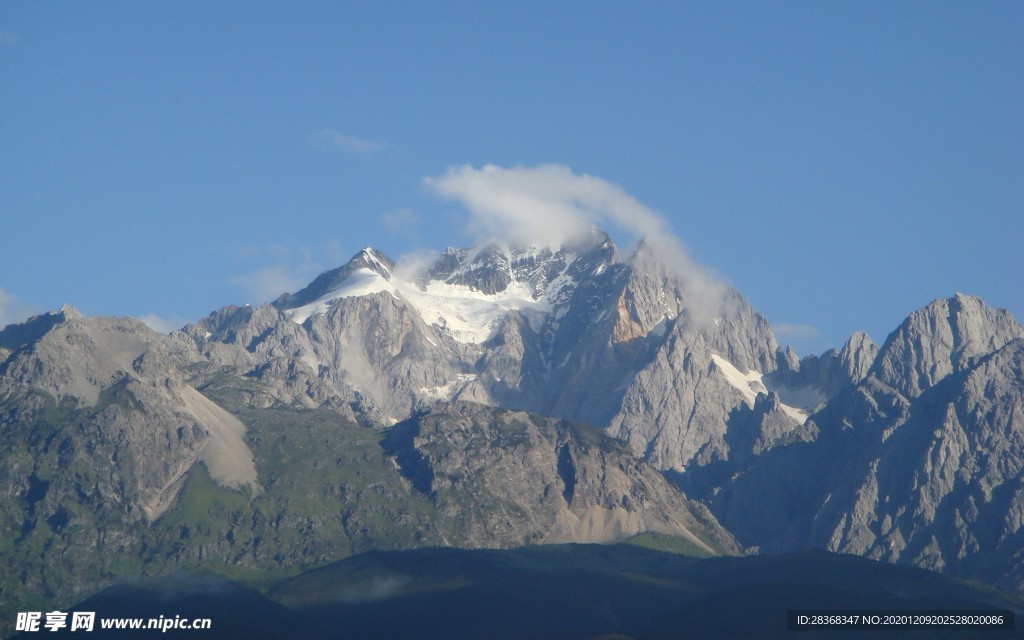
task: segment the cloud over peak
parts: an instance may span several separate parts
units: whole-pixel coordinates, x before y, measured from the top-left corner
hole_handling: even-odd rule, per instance
[[[709,271],[692,261],[664,218],[638,201],[620,186],[598,177],[575,173],[567,166],[556,164],[506,168],[488,164],[479,169],[467,165],[451,167],[440,176],[424,178],[424,184],[440,196],[460,202],[471,215],[470,231],[483,238],[498,238],[525,245],[556,247],[585,234],[595,227],[616,229],[644,242],[669,269],[680,277],[694,303],[712,310],[720,308],[727,288]]]
[[[504,168],[489,164],[479,169],[466,165],[449,168],[443,175],[424,179],[426,186],[443,197],[459,201],[471,215],[471,231],[483,237],[491,236],[531,245],[556,246],[586,233],[592,228],[609,222],[632,231],[637,225],[650,226],[658,217],[617,185],[594,176],[574,174],[567,166],[552,164],[528,167]]]

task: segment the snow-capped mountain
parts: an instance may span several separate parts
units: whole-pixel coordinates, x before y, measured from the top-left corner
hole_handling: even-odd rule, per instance
[[[965,295],[938,302],[915,314],[879,348],[865,334],[855,334],[842,348],[800,360],[792,350],[779,350],[767,322],[734,291],[728,290],[709,323],[682,281],[643,243],[625,259],[603,233],[584,245],[550,251],[497,245],[448,251],[418,271],[404,272],[379,252],[363,252],[341,270],[350,274],[305,304],[226,313],[253,318],[237,325],[215,316],[200,325],[216,340],[246,344],[257,376],[262,366],[298,372],[304,359],[318,363],[307,375],[307,399],[332,397],[384,426],[434,404],[464,399],[599,425],[655,467],[675,473],[691,495],[702,496],[747,545],[779,551],[819,546],[937,568],[979,566],[956,558],[990,547],[1010,555],[1022,528],[1014,523],[990,545],[947,518],[969,521],[993,508],[1007,518],[1020,500],[986,490],[957,507],[942,507],[943,502],[965,500],[953,477],[973,477],[997,487],[1022,475],[1007,447],[984,444],[966,431],[955,443],[937,435],[930,456],[953,450],[969,465],[998,464],[999,471],[970,472],[955,464],[936,478],[938,459],[927,459],[908,486],[934,486],[915,503],[916,523],[928,513],[926,526],[885,524],[905,521],[905,501],[891,492],[886,503],[864,503],[888,479],[873,476],[923,444],[910,437],[890,437],[931,424],[954,437],[949,425],[975,424],[977,415],[937,420],[957,383],[940,381],[984,366],[1024,332],[1013,318]],[[1020,426],[1012,411],[1021,377],[1001,372],[993,393],[1013,435]],[[986,432],[999,427],[986,418],[976,428]],[[1013,563],[1000,580],[1018,581]],[[958,531],[954,537],[937,534],[939,525]],[[991,404],[991,400],[971,399],[963,407]],[[774,504],[784,505],[775,518],[769,516]],[[998,498],[1004,506],[981,507]]]
[[[409,304],[429,325],[436,326],[457,342],[468,344],[480,344],[490,339],[509,310],[522,311],[539,328],[551,316],[563,312],[580,280],[602,271],[615,261],[615,247],[606,234],[596,231],[587,241],[553,251],[549,248],[513,247],[493,242],[477,248],[447,249],[432,263],[423,269],[407,268],[396,274],[396,264],[384,254],[370,247],[365,248],[342,267],[323,274],[307,287],[294,295],[284,294],[273,304],[296,323],[303,324],[310,316],[326,314],[333,302],[343,298],[360,297],[385,291]]]
[[[273,570],[324,563],[361,550],[429,545],[502,546],[558,541],[613,541],[646,531],[680,537],[703,552],[774,551],[821,548],[932,568],[1021,588],[1024,583],[1024,465],[1019,454],[1024,437],[1024,328],[1013,317],[966,295],[940,300],[911,315],[880,347],[859,332],[840,348],[804,358],[777,346],[769,324],[735,291],[721,286],[711,295],[646,242],[624,257],[606,234],[598,231],[562,247],[538,248],[491,242],[478,247],[446,250],[427,262],[397,262],[372,247],[269,305],[223,308],[167,337],[128,319],[85,319],[69,308],[0,330],[0,494],[17,497],[0,505],[0,517],[15,541],[0,551],[17,594],[54,579],[53,556],[85,558],[66,566],[77,575],[105,575],[141,553],[148,569],[216,557],[250,568]]]
[[[303,290],[258,308],[226,308],[185,330],[215,357],[216,343],[241,344],[251,356],[251,374],[270,380],[265,373],[286,370],[307,389],[302,395],[286,382],[280,401],[321,404],[330,397],[385,427],[439,401],[468,400],[501,407],[520,408],[606,427],[659,467],[682,469],[695,461],[700,465],[728,456],[724,426],[731,411],[754,398],[750,382],[776,369],[776,345],[767,322],[734,291],[727,292],[712,323],[701,320],[706,310],[688,297],[684,280],[670,271],[644,243],[624,260],[606,233],[594,230],[588,237],[559,248],[516,247],[494,242],[475,248],[445,250],[433,261],[417,267],[397,264],[379,251],[366,247],[342,267],[322,274]],[[802,407],[782,404],[796,427],[807,416]]]

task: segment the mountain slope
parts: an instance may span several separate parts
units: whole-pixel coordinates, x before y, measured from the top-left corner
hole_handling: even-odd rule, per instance
[[[887,340],[864,379],[832,400],[809,420],[817,435],[748,460],[720,488],[711,501],[712,510],[744,542],[772,552],[817,547],[980,578],[1016,588],[1024,587],[1021,505],[1024,476],[1024,338],[1024,329],[1003,312],[994,311],[975,298],[961,296],[935,302],[913,315]]]
[[[281,384],[274,359],[253,375],[237,375],[266,342],[254,337],[253,352],[238,344],[210,343],[202,354],[184,332],[163,336],[129,319],[84,318],[69,308],[0,332],[5,358],[0,367],[0,518],[0,589],[5,594],[0,614],[69,602],[121,576],[158,575],[184,567],[250,577],[271,576],[329,562],[364,550],[443,545],[501,547],[552,541],[615,540],[648,530],[686,537],[694,554],[736,552],[735,544],[703,506],[693,503],[620,444],[593,429],[467,403],[439,407],[403,425],[377,431],[357,423],[349,406],[328,401],[312,409],[307,400],[286,406],[280,399],[304,379]],[[243,345],[253,320],[273,309],[240,309],[221,314]],[[402,463],[409,451],[417,452],[438,484],[424,493]],[[479,448],[454,453],[446,448],[468,419]],[[484,492],[455,479],[472,468]],[[410,442],[401,434],[414,423],[423,434]]]
[[[595,428],[467,403],[448,403],[390,429],[384,446],[395,455],[402,474],[453,522],[467,546],[491,546],[496,539],[511,545],[559,542],[615,542],[647,531],[688,539],[696,554],[738,553],[730,535],[718,525],[702,505],[688,500],[654,469],[636,459],[625,446]]]
[[[895,332],[890,335],[872,366],[870,373],[908,398],[914,398],[947,376],[971,366],[978,358],[994,352],[1014,338],[1024,337],[1024,331],[1008,311],[989,308],[979,298],[958,294],[947,300],[938,300],[909,316]]]
[[[162,514],[173,500],[184,474],[200,460],[205,463],[216,480],[229,487],[244,487],[258,493],[259,485],[251,454],[244,440],[245,426],[187,383],[183,370],[201,359],[193,344],[182,336],[166,337],[131,319],[84,318],[75,310],[67,306],[57,313],[36,317],[25,328],[9,328],[0,333],[0,340],[15,348],[0,365],[0,395],[9,411],[4,417],[6,437],[20,437],[14,428],[25,409],[62,411],[88,415],[91,433],[83,438],[84,452],[71,443],[63,444],[58,456],[58,465],[74,459],[94,458],[103,463],[97,449],[105,450],[117,464],[120,478],[115,498],[128,517],[152,520]],[[17,333],[33,335],[33,340],[13,340]],[[20,469],[13,469],[8,481],[15,483]],[[28,467],[39,462],[26,460]]]

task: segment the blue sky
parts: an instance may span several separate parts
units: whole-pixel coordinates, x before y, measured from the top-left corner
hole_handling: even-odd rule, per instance
[[[89,315],[134,315],[184,323],[224,305],[264,302],[339,264],[367,243],[392,255],[471,244],[470,215],[459,202],[442,198],[424,182],[464,165],[530,168],[553,163],[615,184],[665,220],[695,260],[732,283],[803,355],[838,345],[855,330],[866,330],[879,343],[911,310],[960,290],[1024,316],[1024,3],[779,2],[336,3],[124,2],[0,2],[0,213],[5,243],[0,259],[0,324],[69,302]],[[625,247],[634,239],[619,229],[615,238]]]

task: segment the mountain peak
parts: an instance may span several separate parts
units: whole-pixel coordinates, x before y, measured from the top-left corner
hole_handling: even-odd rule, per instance
[[[348,262],[346,266],[357,264],[362,267],[369,268],[376,272],[387,280],[391,279],[391,273],[394,268],[394,262],[383,253],[378,251],[370,246],[366,246]]]
[[[345,265],[322,273],[304,288],[293,294],[285,293],[271,304],[278,309],[292,309],[310,304],[336,289],[353,274],[361,269],[366,269],[375,273],[387,281],[391,280],[395,264],[389,257],[367,245],[352,257]]]
[[[569,277],[573,265],[583,258],[595,268],[600,264],[610,264],[616,260],[616,249],[608,234],[595,228],[589,234],[569,241],[559,247],[527,245],[509,245],[495,239],[476,247],[460,249],[447,248],[427,270],[423,278],[423,285],[435,280],[450,285],[461,285],[487,295],[494,295],[504,292],[515,283],[523,283],[535,298],[543,296],[550,283],[563,276]]]
[[[64,303],[55,314],[56,315],[62,316],[64,320],[79,320],[83,318],[83,316],[79,310],[67,303]]]
[[[909,397],[915,397],[946,376],[969,366],[979,357],[997,350],[1016,337],[1024,337],[1024,329],[1008,311],[991,308],[978,297],[958,293],[950,298],[937,300],[911,314],[886,340],[872,368],[872,374]]]
[[[385,279],[390,281],[395,264],[390,258],[383,253],[367,245],[347,263],[342,269],[346,269],[355,270],[359,268],[367,268],[376,273]]]

